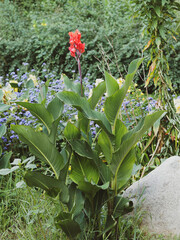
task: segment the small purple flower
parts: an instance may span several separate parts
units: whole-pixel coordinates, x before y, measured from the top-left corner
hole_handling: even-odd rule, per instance
[[[27,63],[23,62],[24,67],[25,66],[30,65]]]

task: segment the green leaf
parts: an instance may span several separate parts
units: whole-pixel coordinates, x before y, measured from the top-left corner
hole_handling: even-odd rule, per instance
[[[159,30],[161,37],[165,40],[166,40],[166,36],[164,27],[160,27]]]
[[[109,74],[109,73],[105,71],[105,79],[107,92],[107,96],[109,97],[114,94],[118,89],[119,91],[119,86],[115,78]]]
[[[157,29],[157,26],[158,22],[155,18],[152,22],[152,25],[154,29]]]
[[[108,189],[109,185],[109,182],[106,183],[102,185],[98,185],[93,182],[88,182],[85,178],[84,181],[82,181],[78,183],[78,187],[81,191],[85,193],[86,195],[90,200],[91,201],[92,201],[98,191],[103,190],[104,190]]]
[[[100,146],[104,155],[106,160],[108,163],[109,164],[111,163],[112,157],[113,148],[110,140],[107,134],[103,131],[102,131],[99,136],[98,139],[98,143]]]
[[[75,108],[81,112],[87,118],[94,121],[106,131],[109,133],[111,133],[111,127],[108,121],[104,115],[103,113],[97,112],[91,109],[89,102],[85,98],[81,97],[76,93],[72,92],[64,91],[57,94],[57,97],[66,104],[74,106]]]
[[[80,95],[81,95],[81,84],[79,83],[75,83],[68,78],[64,73],[63,75],[62,73],[61,78],[64,82],[66,91],[67,90],[70,90],[75,92]]]
[[[81,191],[78,188],[77,190],[77,185],[73,183],[72,183],[69,188],[69,195],[70,195],[68,204],[68,208],[69,210],[73,215],[75,217],[80,214],[84,207],[84,198]]]
[[[44,103],[45,105],[46,100],[46,96],[48,91],[48,87],[50,80],[49,78],[48,82],[47,80],[43,86],[41,86],[40,92],[38,97],[38,101],[41,105],[42,104]]]
[[[0,126],[0,138],[2,138],[2,137],[6,132],[6,126],[7,125],[3,124]]]
[[[155,41],[158,48],[159,49],[161,42],[161,40],[158,36]]]
[[[0,169],[7,168],[9,164],[10,159],[12,155],[12,152],[7,152],[7,154],[6,152],[0,160]]]
[[[133,204],[130,204],[132,203],[128,200],[130,199],[125,198],[120,195],[117,195],[114,199],[114,207],[113,214],[114,218],[117,218],[132,211],[133,209]]]
[[[166,111],[165,113],[161,115],[161,116],[153,125],[153,130],[155,135],[157,136],[159,129],[161,119],[166,115]]]
[[[161,15],[161,11],[160,6],[156,6],[154,9],[158,17],[162,16]]]
[[[45,133],[41,132],[35,132],[35,130],[28,126],[24,126],[14,125],[11,128],[17,133],[21,141],[25,142],[29,147],[31,152],[36,156],[50,165],[56,176],[57,179],[58,177],[61,169],[64,167],[65,163],[63,158],[56,148],[50,141],[48,137]]]
[[[105,7],[107,7],[109,3],[109,0],[103,0],[103,3]]]
[[[111,125],[114,125],[116,121],[120,108],[128,90],[128,89],[132,82],[134,76],[137,70],[141,63],[142,63],[143,59],[136,59],[138,60],[134,60],[129,66],[128,73],[128,75],[126,75],[126,79],[124,84],[122,88],[117,91],[112,95],[106,99],[104,108],[105,114]]]
[[[136,158],[136,156],[134,148],[132,148],[128,154],[127,154],[120,167],[117,174],[117,189],[119,189],[125,185],[130,178],[132,173],[133,168]]]
[[[60,171],[59,178],[60,181],[66,181],[69,169],[69,165],[71,157],[71,152],[72,152],[71,148],[69,144],[68,144],[62,149],[61,154],[63,157],[65,163],[66,163],[62,170]]]
[[[162,0],[162,6],[164,6],[167,0]]]
[[[61,116],[61,115],[63,111],[64,107],[63,103],[61,102],[59,98],[56,97],[48,104],[47,109],[49,113],[51,113],[55,121],[56,120]]]
[[[81,231],[79,224],[74,220],[73,219],[73,215],[70,213],[64,212],[60,212],[60,213],[55,219],[55,224],[57,228],[60,227],[66,234],[70,239],[74,239]]]
[[[96,155],[95,154],[88,143],[85,141],[77,139],[75,139],[70,141],[69,140],[70,146],[71,144],[73,150],[79,155],[83,157],[86,157],[90,159],[96,158]]]
[[[65,136],[67,140],[75,139],[79,139],[81,135],[80,131],[75,125],[70,122],[68,122],[64,130],[64,136]]]
[[[47,110],[43,104],[32,103],[24,102],[15,102],[19,105],[28,109],[31,113],[33,115],[39,119],[44,125],[47,129],[49,135],[50,133],[50,131],[53,120],[54,120],[52,114]]]
[[[26,84],[26,88],[34,88],[34,83],[32,79],[31,79],[27,81]]]
[[[102,186],[97,185],[100,175],[99,176],[99,171],[102,172],[102,169],[98,169],[92,159],[90,159],[83,157],[79,156],[76,154],[75,154],[72,159],[71,166],[72,167],[71,172],[69,175],[73,182],[74,182],[79,186],[77,187],[87,195],[89,199],[91,199],[95,196],[96,192],[100,190],[101,189],[105,190],[104,189],[108,188],[111,178],[109,176],[109,182],[105,181],[105,184],[101,185]]]
[[[49,140],[50,140],[52,144],[56,144],[57,129],[60,121],[61,116],[60,118],[59,116],[59,118],[52,122],[50,135],[49,136]]]
[[[113,158],[111,166],[111,169],[117,180],[117,175],[120,167],[124,159],[131,149],[138,141],[143,135],[161,116],[165,111],[159,111],[147,116],[139,122],[137,126],[132,130],[125,134],[122,139],[122,143],[120,146],[118,151],[113,154]]]
[[[39,172],[32,171],[28,171],[25,175],[24,178],[28,186],[33,187],[38,187],[46,191],[46,193],[50,196],[54,198],[55,197],[60,193],[60,194],[64,194],[67,199],[67,203],[69,199],[68,190],[65,184],[52,177],[48,176],[45,175]]]
[[[7,110],[12,106],[9,105],[0,103],[0,112],[2,112]]]
[[[102,83],[98,84],[99,85],[95,88],[93,90],[92,96],[90,97],[88,101],[90,105],[91,109],[94,109],[101,98],[105,92],[106,88],[106,86],[105,82],[100,82]]]
[[[92,159],[93,162],[96,167],[96,170],[97,168],[100,175],[102,182],[105,183],[110,181],[112,173],[111,172],[109,168],[97,157],[95,153],[91,148],[89,144],[85,141],[81,140],[79,140],[73,139],[75,140],[69,141],[69,142],[73,150],[80,156],[86,158]]]
[[[125,126],[121,120],[117,119],[115,129],[115,150],[117,150],[120,146],[122,139],[122,138],[127,132],[128,131],[126,126]]]
[[[97,168],[92,160],[84,157],[79,156],[76,154],[75,154],[72,159],[71,162],[71,172],[69,175],[72,180],[78,185],[79,183],[84,181],[85,177],[89,183],[90,182],[92,181],[97,184],[99,179],[99,173]]]
[[[89,130],[89,126],[90,120],[83,115],[79,110],[78,113],[78,128],[87,135],[88,135]]]
[[[0,90],[0,102],[3,98],[4,94],[1,88]]]
[[[88,100],[88,101],[90,105],[91,109],[94,109],[99,101],[103,95],[105,91],[106,87],[105,82],[101,82],[97,87],[93,89],[93,91],[92,95]],[[80,112],[78,112],[78,126],[81,130],[82,131],[87,135],[90,135],[88,134],[89,132],[89,126],[90,120],[86,117]]]

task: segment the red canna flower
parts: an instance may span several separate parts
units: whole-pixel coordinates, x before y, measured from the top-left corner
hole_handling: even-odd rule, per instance
[[[71,56],[75,57],[80,58],[81,54],[85,51],[85,43],[81,43],[81,34],[78,29],[74,32],[76,33],[70,32],[69,33],[70,39],[69,41],[70,45],[69,49],[71,54]]]

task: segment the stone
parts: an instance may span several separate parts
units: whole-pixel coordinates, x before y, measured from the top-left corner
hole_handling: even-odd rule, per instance
[[[133,201],[134,205],[137,206],[139,201],[138,200],[140,197],[140,205],[143,213],[145,213],[143,217],[142,223],[142,227],[146,229],[149,233],[156,234],[162,234],[165,236],[180,236],[180,157],[176,156],[173,156],[164,161],[161,165],[144,177],[130,186],[124,193],[124,197],[128,197],[129,199]]]

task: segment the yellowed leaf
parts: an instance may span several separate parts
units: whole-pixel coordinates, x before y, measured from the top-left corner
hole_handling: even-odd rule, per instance
[[[177,42],[177,40],[175,36],[173,35],[172,34],[173,39]]]
[[[152,39],[150,39],[147,44],[144,48],[143,50],[144,52],[147,48],[148,49],[152,42]]]

